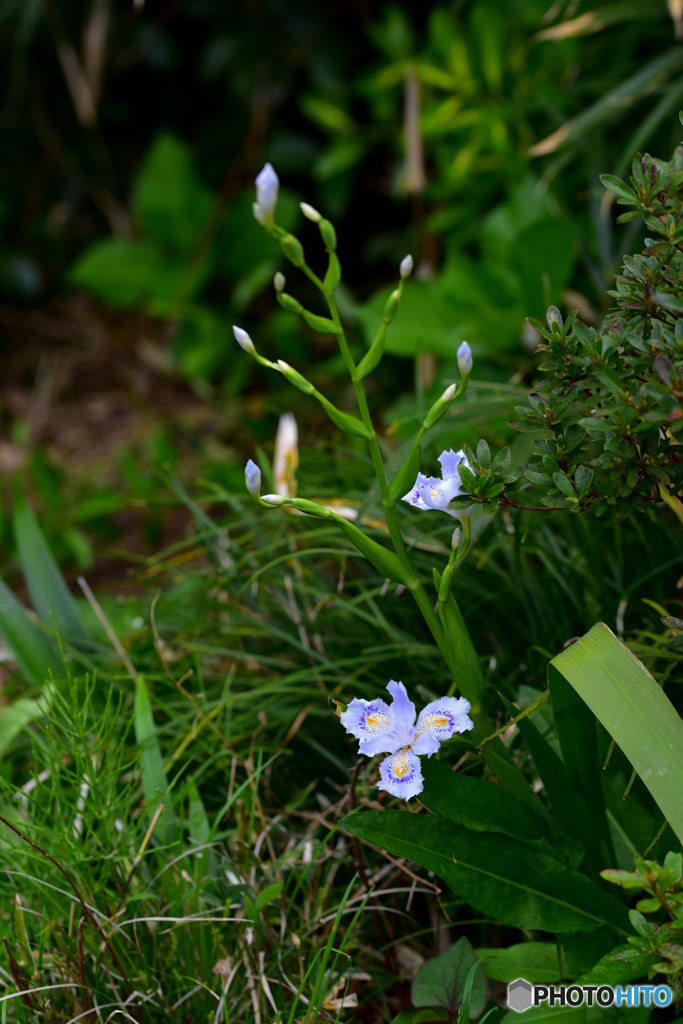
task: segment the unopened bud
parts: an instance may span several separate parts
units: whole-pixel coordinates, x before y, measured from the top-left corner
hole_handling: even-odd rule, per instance
[[[322,215],[313,207],[307,203],[301,201],[300,206],[302,212],[306,218],[314,223],[320,223],[322,219]]]
[[[284,275],[279,270],[274,276],[273,280],[273,284],[275,289],[278,293],[282,292],[286,284],[286,279]]]
[[[457,350],[457,359],[459,370],[462,376],[465,377],[469,376],[472,370],[473,362],[471,349],[468,343],[464,341]]]
[[[404,279],[408,278],[412,272],[414,264],[413,258],[411,254],[405,256],[401,262],[399,269],[401,278]]]
[[[383,317],[384,322],[388,324],[391,323],[395,316],[400,299],[400,294],[398,290],[394,290],[389,297],[386,304]]]
[[[280,240],[280,244],[283,252],[293,265],[300,268],[305,262],[305,257],[303,247],[296,237],[287,233]]]
[[[254,215],[258,222],[265,226],[272,225],[278,198],[279,184],[279,179],[271,164],[267,162],[255,180],[257,194],[257,200],[253,205]]]
[[[453,532],[452,537],[452,548],[456,550],[459,548],[462,538],[462,533],[460,528],[456,528]]]
[[[268,495],[262,496],[261,501],[263,503],[274,506],[280,506],[286,503],[289,499],[277,494],[270,494]]]
[[[279,293],[278,300],[281,306],[291,312],[299,314],[303,313],[304,307],[295,298],[286,293]]]
[[[241,348],[250,355],[256,355],[256,352],[254,344],[248,333],[243,329],[233,325],[233,330],[234,336]]]
[[[245,482],[247,491],[255,498],[258,499],[260,493],[261,481],[261,472],[258,466],[250,459],[245,468]]]
[[[446,412],[455,393],[455,385],[451,384],[444,392],[434,403],[423,421],[423,425],[425,429],[429,429],[437,423]]]
[[[298,389],[307,394],[312,394],[315,389],[312,384],[305,379],[302,375],[283,360],[277,360],[277,367],[290,383],[294,384]]]
[[[321,219],[319,223],[319,229],[326,248],[330,250],[336,250],[337,242],[336,232],[334,227],[331,222],[325,219]]]

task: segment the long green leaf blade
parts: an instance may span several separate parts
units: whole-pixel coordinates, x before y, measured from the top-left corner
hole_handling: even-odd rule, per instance
[[[346,831],[391,853],[414,861],[442,877],[452,890],[479,911],[514,927],[559,932],[590,932],[604,925],[619,935],[627,936],[631,931],[626,907],[577,871],[560,864],[552,858],[501,834],[475,833],[435,815],[426,816],[388,810],[379,812],[356,812],[343,819],[341,824]]]
[[[75,643],[87,643],[88,638],[81,621],[75,601],[50,550],[32,509],[22,493],[17,489],[14,501],[14,529],[20,564],[35,611],[48,626],[52,626],[52,615],[59,632],[64,638]]]
[[[172,841],[174,829],[174,818],[172,797],[168,790],[168,783],[158,742],[151,704],[144,676],[140,675],[136,678],[134,716],[136,741],[140,749],[140,763],[143,794],[150,817],[164,798],[164,807],[157,829],[164,842]]]
[[[633,103],[642,99],[645,95],[658,87],[668,75],[683,64],[683,47],[679,46],[652,60],[619,86],[604,95],[592,105],[568,121],[549,136],[533,146],[528,152],[532,157],[546,155],[559,149],[570,142],[576,141],[606,122],[622,117]]]
[[[583,798],[589,813],[590,828],[599,849],[599,855],[604,862],[615,863],[615,856],[608,824],[602,787],[602,774],[598,754],[595,716],[565,679],[551,664],[548,668],[548,682],[557,732],[567,773],[572,784]]]
[[[64,666],[57,651],[41,628],[29,618],[24,608],[10,589],[0,579],[0,633],[15,657],[27,681],[36,688],[41,688],[51,673],[56,678],[61,678],[64,674]]]
[[[582,638],[553,660],[551,664],[572,686],[613,738],[647,787],[683,846],[683,723],[673,706],[645,667],[617,638],[604,623],[598,623]]]

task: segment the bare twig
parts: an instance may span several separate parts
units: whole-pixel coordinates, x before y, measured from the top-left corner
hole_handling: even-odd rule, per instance
[[[110,640],[113,646],[123,662],[132,679],[137,679],[137,673],[126,651],[111,625],[104,612],[87,582],[83,576],[78,576],[77,581],[92,608]]]

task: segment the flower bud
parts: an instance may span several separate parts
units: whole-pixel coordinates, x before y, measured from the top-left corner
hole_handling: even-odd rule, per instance
[[[279,179],[271,164],[267,162],[256,179],[257,201],[253,205],[254,215],[258,222],[267,227],[273,223],[278,196],[279,186]]]
[[[274,506],[280,506],[286,503],[290,500],[280,495],[274,494],[269,494],[261,497],[261,501],[262,503]]]
[[[261,480],[261,472],[258,466],[250,459],[245,468],[245,482],[247,491],[256,499],[258,500],[260,494]]]
[[[312,384],[305,379],[302,375],[283,360],[277,360],[277,367],[290,383],[294,384],[298,389],[307,394],[312,394],[315,390]]]
[[[401,296],[399,290],[394,290],[389,297],[386,304],[383,317],[384,322],[388,324],[392,322],[395,316]]]
[[[300,202],[300,207],[302,212],[306,218],[314,223],[320,223],[322,216],[315,208],[304,202]]]
[[[305,257],[303,247],[297,238],[287,232],[280,240],[281,247],[284,254],[294,266],[301,267],[305,261]]]
[[[280,293],[278,296],[278,300],[281,306],[291,312],[299,314],[303,313],[304,307],[295,298],[285,293]]]
[[[473,362],[471,349],[468,343],[464,341],[458,349],[457,354],[458,367],[462,376],[465,377],[469,376],[472,370]]]
[[[253,356],[256,355],[256,352],[254,344],[248,333],[243,329],[233,325],[233,330],[234,336],[240,346],[244,351]]]
[[[456,550],[459,548],[462,538],[462,532],[460,528],[456,528],[453,532],[452,537],[452,548]]]
[[[399,269],[401,278],[404,279],[408,278],[412,272],[414,264],[413,257],[409,254],[401,261]]]
[[[334,227],[331,222],[325,219],[321,219],[319,223],[319,229],[326,248],[330,250],[336,250],[337,242],[336,232]]]
[[[286,284],[286,280],[284,275],[279,271],[274,275],[273,283],[275,289],[278,293],[282,292]]]
[[[429,429],[437,423],[446,412],[455,393],[455,385],[451,384],[444,392],[434,403],[428,413],[423,422],[424,430]]]

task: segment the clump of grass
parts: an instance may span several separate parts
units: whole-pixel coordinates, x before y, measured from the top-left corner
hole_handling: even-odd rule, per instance
[[[487,947],[509,936],[509,929],[482,919],[421,869],[366,847],[339,832],[337,819],[353,807],[391,804],[376,788],[373,761],[356,761],[329,705],[330,698],[380,693],[389,678],[403,679],[427,700],[442,691],[447,675],[437,650],[401,589],[386,583],[334,530],[302,518],[273,519],[213,484],[189,504],[197,525],[172,548],[139,563],[133,579],[145,590],[122,601],[99,594],[106,617],[123,643],[130,672],[107,642],[91,608],[82,601],[81,612],[94,643],[87,649],[69,648],[71,676],[43,687],[40,714],[2,758],[1,814],[54,860],[2,825],[1,911],[7,944],[0,977],[3,1020],[100,1021],[126,1013],[132,1020],[300,1021],[353,1019],[358,1012],[387,1022],[409,1002],[402,949],[419,961],[462,933]],[[476,535],[471,556],[460,571],[474,633],[489,675],[491,710],[498,710],[496,689],[518,700],[520,684],[534,684],[546,655],[591,623],[597,603],[608,620],[627,596],[627,615],[661,569],[655,599],[666,600],[681,556],[678,533],[653,514],[647,534],[649,565],[632,558],[643,541],[638,524],[593,524],[588,555],[582,520],[537,524],[513,513]],[[416,564],[427,579],[443,536],[435,532],[415,534]],[[483,770],[464,737],[446,747],[444,757],[465,772]],[[350,492],[353,466],[341,458],[333,471],[348,473]],[[372,517],[372,495],[362,513]],[[83,903],[59,868],[73,880]]]

